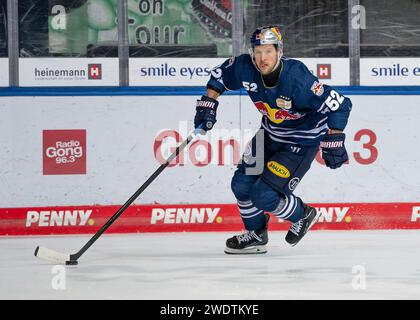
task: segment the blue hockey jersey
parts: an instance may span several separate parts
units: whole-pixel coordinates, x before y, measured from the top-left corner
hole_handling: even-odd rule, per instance
[[[244,88],[258,110],[263,114],[261,125],[271,139],[275,141],[310,146],[317,145],[329,128],[343,130],[347,123],[352,104],[350,100],[342,95],[333,88],[320,82],[303,63],[295,59],[281,58],[281,70],[277,84],[273,87],[266,87],[259,72],[252,62],[250,55],[245,54],[226,60],[223,64],[213,69],[207,87],[214,89],[221,94],[227,90],[236,90]]]

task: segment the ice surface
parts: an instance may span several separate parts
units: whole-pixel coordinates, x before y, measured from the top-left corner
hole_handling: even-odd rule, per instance
[[[79,260],[79,266],[65,266],[65,289],[53,289],[56,278],[63,270],[36,258],[33,254],[37,244],[68,254],[77,252],[89,238],[88,236],[8,238],[0,238],[0,299],[186,299],[271,299],[420,299],[420,257],[419,252],[420,234],[419,230],[397,230],[393,231],[312,231],[295,247],[288,246],[284,239],[285,232],[270,232],[269,252],[265,255],[239,256],[223,254],[225,239],[235,233],[173,233],[118,235],[103,235]],[[366,272],[366,287],[356,290],[353,285],[361,284],[362,270]]]

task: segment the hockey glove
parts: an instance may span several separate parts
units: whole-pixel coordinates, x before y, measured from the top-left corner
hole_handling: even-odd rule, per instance
[[[332,169],[338,168],[349,159],[344,145],[345,137],[345,133],[335,133],[333,134],[327,134],[321,142],[320,145],[322,152],[322,158],[324,159],[326,166]]]
[[[203,130],[207,131],[212,129],[212,128],[216,122],[216,113],[219,102],[216,100],[207,96],[203,95],[200,100],[197,100],[196,109],[196,114],[194,120],[194,125],[196,129],[200,124],[204,123]]]

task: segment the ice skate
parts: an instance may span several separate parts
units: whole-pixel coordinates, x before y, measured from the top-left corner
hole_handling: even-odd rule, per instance
[[[288,243],[292,246],[295,246],[304,236],[309,230],[317,221],[320,215],[320,213],[314,208],[305,204],[304,205],[304,218],[292,224],[285,238]]]
[[[230,254],[262,254],[267,252],[266,247],[267,242],[268,244],[268,227],[269,215],[267,214],[265,215],[266,221],[265,225],[262,229],[253,231],[247,231],[240,235],[235,236],[231,238],[227,239],[226,244],[225,253]]]

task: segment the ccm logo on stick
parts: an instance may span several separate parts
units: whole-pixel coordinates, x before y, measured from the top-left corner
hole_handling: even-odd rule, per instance
[[[211,223],[215,220],[219,223],[221,218],[217,219],[216,218],[221,208],[165,208],[167,209],[159,208],[153,208],[152,211],[151,220],[151,224],[157,224],[159,221],[165,224],[182,223]]]

